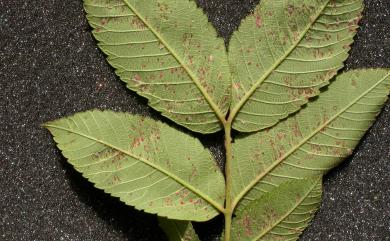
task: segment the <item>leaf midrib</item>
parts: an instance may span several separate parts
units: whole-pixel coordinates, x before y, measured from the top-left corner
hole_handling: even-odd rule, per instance
[[[199,81],[195,74],[193,72],[185,63],[171,46],[164,39],[159,32],[152,27],[140,13],[136,10],[132,4],[127,1],[129,0],[123,0],[124,2],[137,17],[142,21],[159,40],[167,49],[178,62],[185,70],[197,87],[208,103],[222,124],[224,124],[226,121],[223,113],[217,105],[202,86]]]
[[[257,183],[267,175],[275,168],[287,158],[296,151],[303,145],[317,134],[324,128],[332,122],[337,118],[343,113],[355,104],[362,98],[374,89],[380,84],[388,77],[390,76],[390,72],[385,74],[383,78],[381,79],[375,84],[356,98],[348,105],[338,112],[331,118],[326,122],[318,127],[313,133],[309,135],[300,142],[295,146],[288,152],[280,158],[275,161],[275,163],[268,168],[263,172],[258,175],[252,182],[237,195],[233,203],[233,207],[235,208],[239,202]]]
[[[241,109],[248,100],[253,94],[256,90],[277,68],[296,48],[298,44],[302,41],[303,38],[309,30],[321,15],[330,2],[330,0],[328,0],[324,6],[319,10],[318,14],[314,20],[306,27],[300,36],[298,41],[294,44],[286,51],[285,55],[281,56],[278,61],[275,62],[268,71],[265,72],[259,79],[249,90],[233,109],[231,111],[231,115],[229,116],[229,120],[233,121],[238,114]]]
[[[209,197],[201,191],[189,184],[179,177],[178,177],[172,173],[156,165],[145,159],[135,155],[127,151],[117,147],[104,141],[77,131],[72,130],[68,128],[63,127],[49,124],[45,124],[44,126],[58,129],[72,133],[99,143],[116,150],[123,153],[128,156],[143,162],[145,164],[157,170],[166,175],[183,186],[199,196],[210,204],[214,207],[219,211],[223,213],[224,212],[224,208],[220,206],[217,202]]]
[[[318,184],[318,180],[315,182],[314,182],[313,186],[310,187],[307,193],[305,193],[299,201],[297,201],[295,205],[284,215],[278,220],[260,234],[253,239],[251,240],[254,241],[258,241],[258,240],[266,235],[272,230],[276,227],[284,220],[302,204],[302,203],[308,196]]]

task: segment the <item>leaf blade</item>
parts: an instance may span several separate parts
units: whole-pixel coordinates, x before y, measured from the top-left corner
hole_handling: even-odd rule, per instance
[[[211,157],[198,141],[191,137],[175,130],[162,123],[148,119],[123,113],[91,111],[47,123],[45,126],[49,129],[62,152],[71,164],[97,187],[114,196],[118,197],[127,204],[150,213],[156,213],[161,216],[185,220],[205,221],[217,215],[219,211],[223,210],[224,188],[224,179]],[[215,186],[203,185],[208,178],[215,180]]]
[[[200,241],[200,240],[195,231],[191,223],[192,222],[186,221],[172,220],[163,218],[159,218],[159,224],[160,226],[164,231],[168,237],[169,241]]]
[[[347,58],[349,46],[353,41],[363,5],[361,0],[346,1],[353,4],[341,5],[336,3],[340,1],[321,0],[313,1],[302,0],[292,3],[286,0],[278,1],[262,1],[253,14],[244,21],[239,30],[232,38],[229,54],[229,60],[232,66],[233,86],[231,113],[234,117],[233,128],[239,131],[246,132],[256,131],[272,126],[289,115],[299,110],[310,98],[319,94],[319,88],[327,85],[329,81],[343,65],[343,61]],[[247,68],[239,68],[244,63]],[[345,12],[340,16],[340,12]]]
[[[321,201],[322,187],[321,178],[316,178],[297,180],[284,183],[273,189],[268,193],[256,200],[251,202],[246,208],[239,212],[233,222],[233,227],[232,232],[234,240],[241,241],[282,240],[289,241],[297,240],[302,232],[308,225],[318,208]]]
[[[116,72],[129,88],[148,99],[151,106],[169,118],[193,131],[204,133],[212,133],[220,130],[230,103],[230,83],[229,70],[224,42],[216,37],[216,33],[201,10],[197,8],[194,1],[177,1],[163,0],[159,1],[119,0],[114,1],[102,0],[85,0],[84,3],[91,26],[95,28],[94,35],[100,42],[99,46],[108,56],[108,62],[115,68]]]
[[[311,103],[296,115],[280,123],[268,131],[264,131],[238,140],[233,144],[234,155],[241,156],[241,160],[236,160],[233,174],[237,184],[234,186],[235,204],[238,204],[238,209],[244,208],[248,202],[244,199],[255,199],[286,180],[301,178],[306,176],[321,175],[338,165],[346,156],[350,155],[362,136],[374,121],[376,115],[387,98],[389,91],[390,74],[389,70],[361,70],[347,72],[339,76],[326,92],[321,95],[318,100]],[[361,98],[371,104],[365,106],[360,103]]]

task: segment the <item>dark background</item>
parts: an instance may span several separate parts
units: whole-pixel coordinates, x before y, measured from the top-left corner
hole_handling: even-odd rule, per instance
[[[162,232],[157,226],[154,216],[139,212],[94,188],[68,165],[57,149],[48,132],[40,127],[41,123],[93,108],[127,111],[165,120],[156,112],[147,107],[145,100],[128,91],[114,74],[93,40],[83,10],[81,0],[0,0],[0,240],[78,240],[110,240],[152,241],[165,240]],[[388,102],[378,120],[362,141],[352,157],[326,177],[323,204],[312,225],[304,234],[302,240],[334,241],[390,241],[390,103]],[[366,8],[359,32],[347,63],[347,68],[376,67],[390,67],[390,0],[372,0],[366,1]],[[220,35],[227,39],[258,1],[228,0],[198,0],[199,5],[204,8]],[[215,240],[222,227],[222,218],[217,219],[208,223],[196,226],[202,238],[206,241]],[[200,138],[212,150],[220,162],[223,158],[222,137],[221,133]]]

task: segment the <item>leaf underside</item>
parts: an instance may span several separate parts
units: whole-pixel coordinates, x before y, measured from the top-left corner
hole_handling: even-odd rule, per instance
[[[322,186],[321,178],[297,180],[287,182],[282,184],[260,198],[252,202],[243,210],[238,212],[233,224],[232,237],[234,241],[293,241],[298,240],[299,236],[312,219],[321,202]]]
[[[276,186],[286,181],[323,174],[339,164],[344,158],[350,155],[361,138],[372,124],[387,98],[390,88],[390,71],[382,69],[357,70],[344,73],[338,76],[326,92],[322,93],[316,101],[310,103],[296,115],[291,117],[268,130],[237,139],[233,145],[234,158],[233,163],[233,190],[236,204],[240,201],[237,210],[242,209],[251,201],[256,199]]]
[[[110,111],[90,111],[44,124],[52,134],[63,154],[74,167],[78,171],[98,188],[120,199],[127,204],[143,211],[174,219],[204,221],[215,217],[223,207],[224,197],[224,180],[223,176],[209,152],[203,147],[199,141],[164,124],[150,119],[123,113],[117,113]],[[207,180],[213,180],[212,184]]]
[[[362,0],[298,0],[294,1],[284,0],[262,0],[259,6],[255,9],[254,13],[244,20],[239,29],[233,36],[229,47],[229,61],[231,66],[233,83],[231,113],[238,113],[233,124],[233,128],[242,132],[250,132],[260,130],[272,126],[290,114],[299,110],[301,106],[308,102],[308,98],[318,95],[321,87],[328,84],[330,79],[342,68],[357,28],[363,6]]]
[[[390,91],[390,69],[353,70],[334,77],[343,66],[357,29],[363,7],[363,0],[263,0],[243,22],[230,41],[228,54],[222,39],[218,38],[206,16],[193,0],[84,0],[84,6],[95,37],[116,73],[128,88],[147,98],[149,105],[176,123],[196,132],[207,134],[228,128],[253,134],[239,135],[232,144],[233,159],[231,168],[233,209],[232,241],[295,241],[312,219],[321,201],[321,177],[351,154],[358,142],[374,121]],[[159,222],[170,241],[200,241],[190,221],[207,221],[221,213],[231,211],[225,205],[225,182],[224,177],[210,153],[194,138],[162,123],[148,118],[122,113],[94,110],[46,123],[45,127],[49,129],[62,152],[74,168],[97,187],[137,209],[160,216]],[[319,95],[315,101],[308,100]]]
[[[224,41],[216,36],[216,32],[207,19],[206,15],[196,6],[195,2],[186,0],[182,1],[164,0],[153,1],[137,0],[84,0],[84,5],[90,25],[94,28],[93,33],[104,53],[108,55],[108,61],[116,70],[116,74],[126,83],[128,88],[147,98],[150,106],[161,112],[165,116],[193,131],[204,133],[212,133],[222,129],[221,121],[225,116],[229,108],[230,100],[230,74]]]
[[[166,234],[169,240],[170,241],[200,241],[200,240],[195,231],[191,223],[192,222],[187,221],[171,220],[163,218],[159,218],[159,224]]]

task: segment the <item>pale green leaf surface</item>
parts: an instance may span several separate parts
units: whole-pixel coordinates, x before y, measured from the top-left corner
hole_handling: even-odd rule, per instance
[[[313,179],[305,179],[286,182],[275,188],[255,201],[250,202],[248,206],[243,210],[237,213],[237,217],[233,220],[232,235],[232,240],[237,241],[293,241],[298,240],[299,236],[313,218],[315,213],[319,207],[321,201],[322,187],[321,177]]]
[[[166,234],[168,238],[169,241],[200,241],[200,240],[195,231],[191,223],[192,222],[186,221],[172,220],[164,218],[159,218],[159,224],[160,226]]]
[[[362,0],[262,0],[259,6],[255,9],[254,13],[244,20],[238,31],[234,34],[230,43],[229,54],[229,60],[231,65],[233,83],[231,113],[236,116],[232,127],[238,131],[247,132],[256,131],[272,126],[290,114],[299,110],[301,106],[308,102],[308,98],[318,95],[321,87],[328,84],[330,79],[343,67],[343,63],[347,56],[356,31],[363,7]]]
[[[120,199],[127,204],[143,211],[174,219],[204,221],[211,219],[223,209],[224,195],[224,180],[223,176],[209,152],[203,147],[199,141],[164,124],[148,118],[109,111],[90,111],[44,124],[52,134],[63,154],[74,167],[78,171],[98,188]]]
[[[344,73],[338,76],[326,92],[322,93],[316,101],[310,103],[297,114],[281,122],[272,128],[258,133],[241,138],[237,138],[233,146],[233,177],[234,181],[233,190],[236,204],[241,200],[238,209],[242,209],[249,201],[254,200],[274,187],[287,180],[323,174],[337,165],[350,154],[375,119],[387,97],[390,87],[390,70],[371,70],[357,70]]]
[[[108,61],[116,70],[116,74],[126,83],[128,87],[149,100],[149,105],[177,123],[197,132],[210,133],[223,129],[221,123],[229,109],[231,84],[229,67],[223,39],[217,38],[216,32],[201,9],[197,8],[195,2],[191,0],[176,1],[172,0],[147,1],[143,0],[83,0],[89,22],[94,29],[93,34],[99,42],[99,46],[108,57]]]

